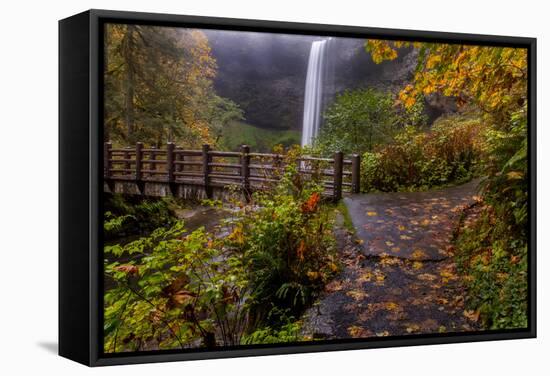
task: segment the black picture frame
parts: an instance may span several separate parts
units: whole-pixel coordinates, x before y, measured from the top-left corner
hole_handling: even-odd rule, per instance
[[[98,10],[90,10],[59,21],[59,355],[89,366],[267,355],[452,343],[527,338],[536,338],[536,82],[536,39],[530,38],[343,26],[145,13]],[[424,41],[499,46],[522,47],[528,50],[528,81],[529,201],[529,302],[528,306],[529,326],[525,329],[390,337],[271,345],[242,346],[217,350],[162,351],[110,354],[102,354],[102,267],[100,246],[102,237],[100,192],[102,192],[102,112],[103,27],[104,22],[117,22],[186,27],[295,34]]]

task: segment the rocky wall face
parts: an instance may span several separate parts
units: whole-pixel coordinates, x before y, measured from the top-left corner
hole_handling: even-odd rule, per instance
[[[327,38],[325,37],[209,30],[204,32],[209,39],[213,56],[217,59],[218,73],[214,83],[217,93],[234,101],[245,111],[246,122],[259,127],[285,130],[290,129],[301,130],[303,114],[304,94],[308,59],[312,41]],[[364,48],[366,40],[353,38],[330,38],[327,56],[327,74],[325,82],[325,103],[329,104],[336,93],[349,89],[371,87],[396,92],[411,78],[416,64],[417,52],[411,48],[403,49],[396,60],[375,64]]]

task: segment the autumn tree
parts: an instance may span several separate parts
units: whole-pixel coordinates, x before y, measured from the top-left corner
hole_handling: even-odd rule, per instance
[[[418,50],[418,59],[412,83],[405,86],[399,94],[399,101],[406,107],[411,107],[421,97],[436,93],[455,98],[459,106],[475,105],[501,127],[506,127],[511,115],[523,107],[527,99],[527,50],[523,48],[497,47],[454,44],[369,40],[366,45],[366,49],[371,55],[374,62],[379,63],[397,58],[399,48],[412,46]]]
[[[213,87],[213,80],[216,74],[217,66],[209,46],[207,37],[201,31],[189,29],[180,29],[150,26],[109,24],[106,28],[105,49],[105,137],[125,143],[133,143],[137,141],[159,144],[169,141],[174,141],[191,146],[206,142],[213,144],[216,140],[216,134],[229,120],[242,118],[242,112],[237,105],[227,99],[217,96]]]

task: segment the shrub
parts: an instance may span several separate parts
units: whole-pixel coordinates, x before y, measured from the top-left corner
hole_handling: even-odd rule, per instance
[[[425,116],[423,102],[419,100],[416,105],[406,110],[395,105],[395,99],[393,95],[373,88],[346,91],[338,95],[334,101],[328,108],[324,114],[325,121],[314,147],[322,154],[331,154],[337,151],[341,151],[347,154],[356,153],[361,154],[367,151],[372,151],[378,145],[390,142],[395,134],[406,125],[420,127],[426,124],[427,117]]]
[[[104,275],[115,285],[104,294],[105,309],[104,314],[104,351],[109,352],[134,351],[151,348],[166,349],[202,346],[213,347],[219,344],[230,345],[238,344],[246,326],[248,315],[248,301],[250,293],[242,255],[229,252],[223,241],[210,234],[205,233],[203,227],[181,238],[185,231],[183,223],[179,222],[169,229],[159,228],[150,235],[123,246],[118,245],[105,247],[105,254],[125,261],[106,262]]]
[[[335,246],[332,234],[332,211],[321,205],[322,187],[314,180],[306,180],[299,174],[296,161],[290,159],[279,184],[271,190],[256,193],[251,204],[245,207],[239,214],[239,224],[231,236],[249,259],[250,281],[254,291],[254,300],[257,307],[268,307],[272,302],[281,307],[289,307],[296,313],[313,299],[315,294],[338,268],[335,253]],[[259,312],[260,316],[265,316],[268,312]]]
[[[175,223],[175,216],[172,209],[173,203],[170,197],[154,199],[150,198],[144,199],[140,197],[125,196],[118,194],[105,194],[104,200],[105,204],[104,219],[105,223],[104,228],[104,235],[107,240],[124,237],[144,234],[160,227],[169,227]]]
[[[528,215],[527,144],[527,131],[526,108],[512,115],[509,126],[488,130],[485,147],[488,151],[488,156],[484,161],[483,167],[487,177],[483,183],[483,201],[480,216],[469,226],[464,226],[457,239],[457,257],[460,269],[466,276],[469,300],[467,302],[470,308],[478,310],[486,326],[494,329],[507,328],[525,328],[528,322],[527,311]]]
[[[361,168],[362,178],[362,190],[367,191],[393,191],[422,189],[470,180],[476,173],[482,156],[481,131],[484,127],[480,119],[476,117],[469,117],[462,115],[454,115],[436,121],[431,130],[423,131],[416,127],[408,126],[396,135],[392,143],[378,148],[372,152],[367,152],[363,155]]]
[[[293,319],[309,302],[338,268],[335,260],[330,211],[321,205],[321,188],[313,179],[304,179],[297,171],[297,152],[291,152],[289,163],[280,182],[266,192],[254,194],[250,203],[236,202],[231,211],[232,217],[222,224],[219,232],[206,233],[203,227],[187,234],[182,222],[176,222],[172,227],[162,226],[148,235],[123,245],[117,244],[104,246],[105,262],[104,266],[106,291],[104,295],[104,351],[111,352],[198,347],[232,346],[240,344],[245,336],[244,343],[265,343],[296,340],[300,323]],[[105,229],[116,229],[124,220],[122,216],[104,222]]]

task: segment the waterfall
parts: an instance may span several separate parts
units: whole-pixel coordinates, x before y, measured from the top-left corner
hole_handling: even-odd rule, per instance
[[[325,66],[325,55],[327,40],[313,42],[311,47],[306,78],[303,122],[301,146],[311,145],[314,139],[317,137],[321,122],[321,113],[323,101],[323,82]]]

